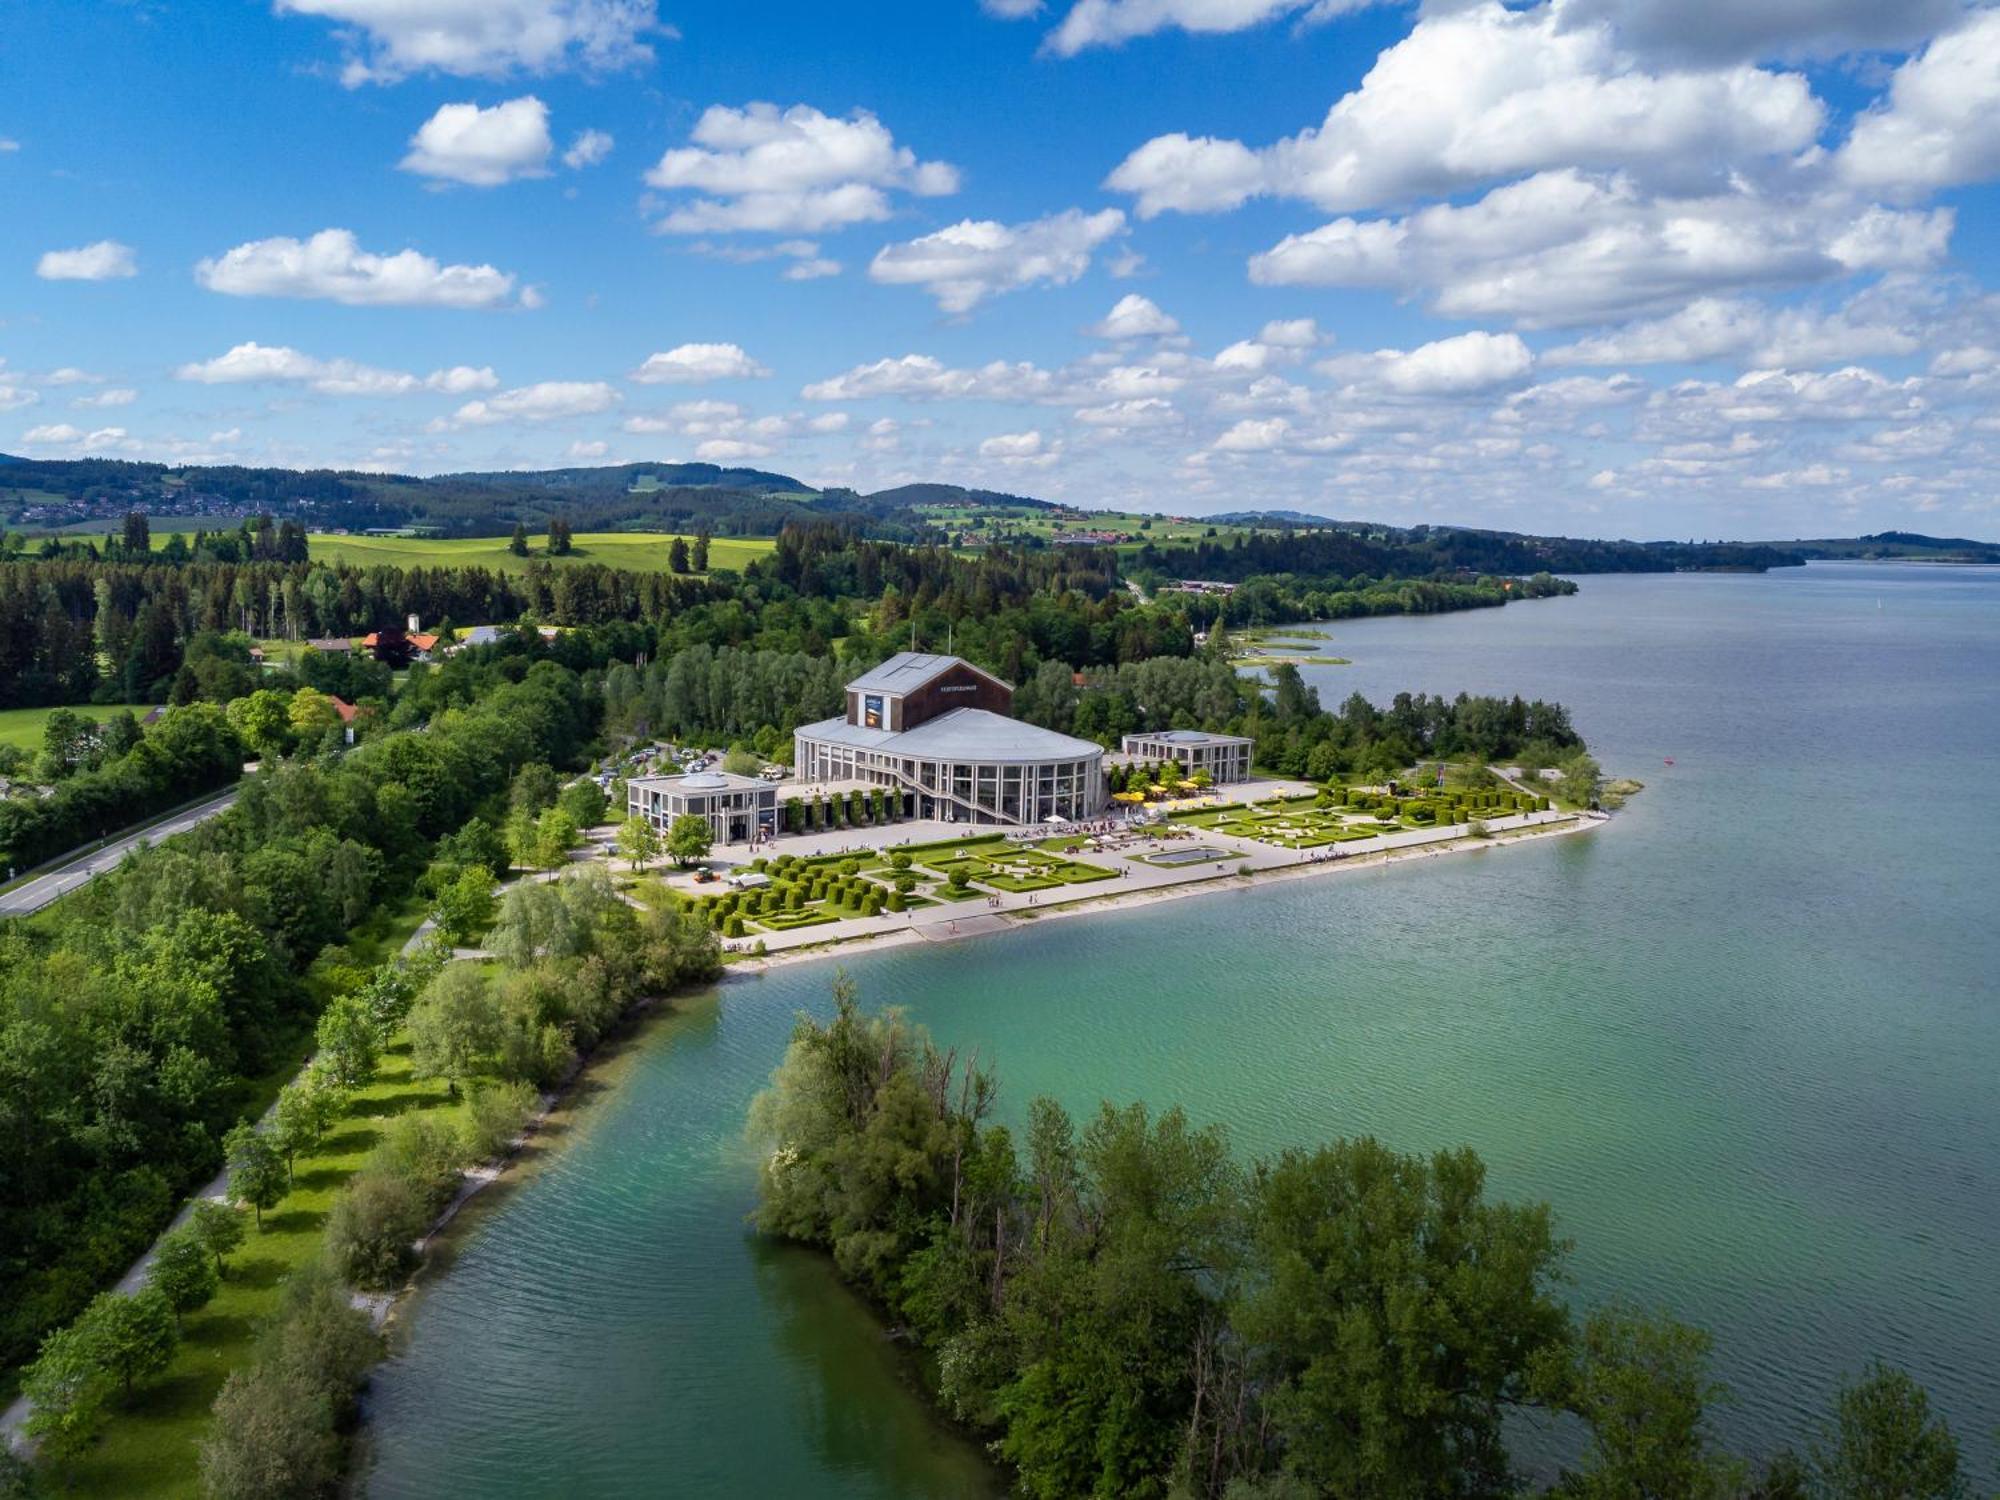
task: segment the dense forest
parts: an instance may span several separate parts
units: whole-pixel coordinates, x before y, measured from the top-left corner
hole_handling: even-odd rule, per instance
[[[1165,576],[1235,582],[1261,575],[1288,573],[1313,578],[1421,578],[1471,574],[1662,572],[1702,569],[1760,570],[1803,563],[1803,556],[1767,544],[1639,542],[1529,536],[1458,528],[1424,527],[1407,530],[1302,529],[1178,545],[1146,544],[1131,563],[1134,572],[1155,571]]]
[[[237,765],[250,750],[241,732],[266,734],[266,771],[247,779],[232,810],[78,890],[34,922],[0,923],[0,1282],[10,1289],[0,1309],[0,1367],[17,1362],[148,1244],[185,1190],[217,1169],[224,1134],[274,1065],[297,1058],[320,1008],[361,981],[340,945],[384,903],[404,898],[446,847],[476,849],[489,852],[508,813],[509,784],[524,765],[570,766],[599,732],[597,676],[612,653],[631,644],[613,633],[564,641],[573,669],[528,641],[475,652],[413,678],[371,736],[347,754],[316,724],[228,717],[208,704],[174,711],[109,773],[140,752],[206,767],[214,742]]]
[[[1242,675],[1217,648],[1189,656],[1165,655],[1079,668],[1060,658],[1044,659],[1018,683],[1015,714],[1028,722],[1114,746],[1123,734],[1186,727],[1249,735],[1257,742],[1256,763],[1274,772],[1321,781],[1390,775],[1424,760],[1513,761],[1536,766],[1569,765],[1585,746],[1562,705],[1511,698],[1399,694],[1383,709],[1356,694],[1329,711],[1292,665],[1274,668],[1268,685]],[[695,643],[660,655],[645,667],[620,662],[606,672],[603,688],[606,727],[613,732],[707,743],[742,743],[768,756],[787,757],[796,727],[841,713],[851,666],[825,655],[796,649]]]
[[[189,646],[204,631],[297,641],[372,632],[418,614],[426,628],[524,621],[568,627],[626,620],[654,626],[662,655],[685,645],[777,645],[821,655],[846,637],[845,658],[874,660],[914,638],[933,650],[947,645],[1018,682],[1044,660],[1086,667],[1192,653],[1194,634],[1219,620],[1229,625],[1492,606],[1572,589],[1561,580],[1484,578],[1456,582],[1349,580],[1326,586],[1289,576],[1255,580],[1228,597],[1168,592],[1146,603],[1122,585],[1118,558],[1107,549],[991,549],[967,558],[938,545],[912,546],[870,538],[851,526],[821,521],[784,527],[771,554],[734,573],[694,577],[534,559],[520,574],[477,568],[362,568],[300,560],[298,533],[257,520],[234,532],[206,534],[177,561],[164,551],[142,553],[114,538],[101,553],[70,545],[0,563],[0,707],[87,702],[187,701],[199,691],[189,672]]]
[[[989,1443],[1023,1495],[1294,1500],[1317,1496],[1403,1500],[1544,1493],[1590,1500],[1954,1500],[1967,1495],[1954,1434],[1907,1375],[1878,1366],[1851,1379],[1802,1447],[1744,1462],[1714,1441],[1706,1413],[1727,1395],[1708,1372],[1709,1340],[1700,1330],[1620,1304],[1573,1312],[1560,1297],[1569,1252],[1548,1205],[1493,1202],[1473,1150],[1404,1156],[1372,1139],[1344,1140],[1240,1164],[1222,1127],[1194,1128],[1178,1110],[1106,1104],[1081,1123],[1048,1098],[1031,1102],[1019,1134],[999,1123],[996,1079],[891,1012],[866,1016],[842,979],[830,1021],[800,1017],[784,1060],[750,1110],[749,1133],[763,1151],[757,1224],[767,1235],[822,1248],[915,1347],[938,1403]],[[1524,1479],[1510,1447],[1510,1419],[1530,1411],[1564,1414],[1572,1457],[1548,1489]]]

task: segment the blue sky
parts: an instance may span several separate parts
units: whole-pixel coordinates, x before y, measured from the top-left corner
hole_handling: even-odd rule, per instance
[[[1276,505],[1347,517],[1639,536],[1785,536],[1886,528],[1999,536],[2000,324],[1993,178],[2000,175],[2000,11],[1951,0],[1438,0],[956,0],[848,5],[621,0],[72,0],[9,9],[0,97],[0,451],[412,471],[704,458],[865,489],[925,478],[1185,514]]]

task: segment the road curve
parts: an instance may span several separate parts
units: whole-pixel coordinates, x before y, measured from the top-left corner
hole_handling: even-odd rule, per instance
[[[99,874],[116,867],[128,853],[143,843],[153,843],[195,827],[225,811],[237,799],[237,788],[232,788],[217,797],[123,836],[90,853],[78,856],[0,896],[0,918],[30,915],[82,886]]]

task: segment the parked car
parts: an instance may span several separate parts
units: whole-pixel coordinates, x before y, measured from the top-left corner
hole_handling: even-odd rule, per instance
[[[700,867],[695,872],[693,878],[696,883],[707,883],[715,881],[717,877],[709,867]]]

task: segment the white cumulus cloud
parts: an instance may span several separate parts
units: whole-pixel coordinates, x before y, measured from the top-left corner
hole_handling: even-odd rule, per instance
[[[1112,172],[1106,186],[1136,196],[1139,216],[1231,208],[1260,193],[1299,198],[1331,211],[1354,211],[1559,167],[1601,168],[1673,179],[1783,157],[1812,145],[1824,114],[1803,76],[1743,66],[1652,71],[1618,48],[1609,24],[1567,25],[1560,4],[1513,10],[1493,0],[1426,14],[1406,38],[1383,51],[1358,88],[1336,102],[1320,125],[1259,150],[1237,141],[1169,134],[1143,144]]]
[[[1902,50],[1949,26],[1962,12],[1961,0],[1768,0],[1749,5],[1739,0],[1566,0],[1561,9],[1567,25],[1610,23],[1622,44],[1646,55],[1699,63],[1838,56],[1851,51]]]
[[[891,397],[922,399],[979,399],[999,401],[1031,401],[1045,398],[1055,389],[1055,377],[1033,364],[995,361],[977,369],[952,368],[929,355],[911,354],[860,365],[831,378],[807,385],[801,393],[809,400],[838,401]]]
[[[463,76],[499,77],[517,71],[540,73],[571,69],[598,73],[650,61],[653,54],[644,37],[662,31],[654,0],[276,0],[277,12],[317,17],[337,23],[349,54],[341,78],[351,88],[368,82],[387,83],[425,70]]]
[[[1390,389],[1405,395],[1453,395],[1485,390],[1522,379],[1533,366],[1533,354],[1516,334],[1475,331],[1425,344],[1409,352],[1386,352],[1380,378]]]
[[[269,346],[247,341],[212,359],[182,365],[175,373],[178,380],[208,385],[271,382],[300,384],[324,394],[348,396],[401,396],[427,390],[449,394],[462,394],[495,387],[498,383],[492,369],[456,366],[434,371],[428,377],[371,366],[345,358],[321,359],[287,346]]]
[[[735,343],[687,343],[667,351],[652,354],[627,377],[635,383],[646,384],[697,383],[728,379],[757,378],[768,376],[770,371],[753,359]]]
[[[1368,5],[1372,0],[1077,0],[1046,41],[1048,51],[1060,56],[1072,56],[1092,46],[1112,46],[1172,28],[1198,34],[1229,33],[1248,29],[1282,16],[1304,13],[1306,20],[1321,20]],[[1031,14],[1033,7],[1015,13]]]
[[[413,135],[408,153],[399,164],[401,170],[444,182],[484,187],[497,186],[521,178],[546,176],[553,147],[546,104],[531,94],[483,109],[472,103],[443,104]]]
[[[530,307],[539,301],[530,290],[516,294],[516,277],[490,265],[444,264],[411,248],[385,255],[363,250],[352,231],[332,227],[303,240],[283,236],[248,242],[197,264],[196,278],[206,289],[230,295],[326,299],[350,305],[492,308],[514,303]]]
[[[958,190],[958,170],[944,162],[921,161],[910,148],[897,145],[889,129],[866,110],[841,119],[802,103],[782,110],[773,103],[755,102],[744,107],[710,106],[696,123],[689,146],[667,150],[645,177],[654,189],[698,194],[672,208],[657,226],[668,233],[817,233],[890,216],[889,191],[905,191],[925,196],[947,195]]]
[[[1031,458],[1042,453],[1044,446],[1043,436],[1037,429],[1024,432],[992,436],[980,442],[978,451],[983,458]]]
[[[452,424],[463,426],[484,426],[516,421],[536,423],[609,411],[621,399],[617,391],[606,382],[548,381],[503,391],[490,398],[466,403],[453,414]]]
[[[1532,326],[1605,320],[1735,288],[1806,284],[1859,271],[1925,270],[1943,258],[1953,224],[1951,210],[1903,211],[1857,206],[1841,195],[1775,201],[1743,185],[1702,198],[1666,199],[1650,196],[1622,174],[1602,178],[1563,169],[1508,184],[1467,205],[1440,203],[1395,220],[1343,218],[1286,239],[1250,260],[1251,280],[1266,285],[1347,285],[1430,293],[1434,310],[1454,317],[1512,317]]]
[[[1111,208],[1091,215],[1072,209],[1012,227],[992,220],[967,220],[910,241],[883,248],[870,264],[870,278],[882,283],[922,285],[947,313],[964,313],[991,296],[1037,284],[1061,285],[1076,281],[1089,267],[1094,250],[1126,229],[1123,212]]]
[[[1179,331],[1180,324],[1147,297],[1135,293],[1123,296],[1103,320],[1092,326],[1089,332],[1100,338],[1118,340],[1172,335]]]
[[[107,239],[74,249],[52,250],[44,253],[38,260],[36,273],[41,279],[98,281],[131,277],[137,274],[136,256],[132,248],[119,242]]]
[[[702,441],[695,446],[694,456],[697,461],[721,464],[735,464],[745,459],[766,457],[772,450],[768,445],[744,439],[719,438]]]
[[[614,138],[607,132],[592,127],[577,133],[563,156],[564,165],[576,171],[596,165],[608,157],[614,146]]]
[[[1843,178],[1865,189],[1905,196],[1955,184],[1982,181],[2000,174],[2000,9],[1975,10],[1965,24],[1930,43],[1922,53],[1895,70],[1885,103],[1860,117],[1836,160]]]

